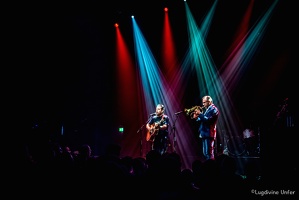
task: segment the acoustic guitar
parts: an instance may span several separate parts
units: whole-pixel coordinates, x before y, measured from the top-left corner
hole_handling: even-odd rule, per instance
[[[155,138],[155,137],[158,133],[160,128],[161,123],[164,122],[164,116],[159,122],[152,124],[149,131],[147,132],[146,137],[146,141],[153,142]]]

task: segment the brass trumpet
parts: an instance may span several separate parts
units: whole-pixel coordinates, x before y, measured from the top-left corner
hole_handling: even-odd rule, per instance
[[[192,120],[193,117],[193,113],[194,113],[196,109],[198,109],[202,112],[203,112],[204,106],[200,107],[202,106],[193,106],[192,108],[188,109],[185,108],[184,110],[186,114],[187,115],[191,117]]]

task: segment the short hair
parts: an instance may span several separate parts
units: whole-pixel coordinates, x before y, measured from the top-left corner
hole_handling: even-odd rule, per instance
[[[211,96],[207,95],[205,96],[201,99],[205,99],[210,102],[213,102],[213,100]]]
[[[163,112],[165,108],[163,104],[157,104],[157,108],[158,106],[162,108],[161,109]]]

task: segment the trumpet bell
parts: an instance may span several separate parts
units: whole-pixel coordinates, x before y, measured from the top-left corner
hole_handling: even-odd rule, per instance
[[[184,110],[186,114],[186,115],[190,115],[192,111],[191,109],[184,109]]]
[[[194,111],[198,109],[202,112],[204,107],[196,106],[191,107],[193,108],[187,109],[185,108],[184,110],[186,114],[187,115],[193,117],[191,116],[193,112],[196,112]]]

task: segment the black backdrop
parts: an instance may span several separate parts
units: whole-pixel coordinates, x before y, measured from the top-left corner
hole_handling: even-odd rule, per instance
[[[152,18],[162,20],[162,15],[152,16],[165,5],[177,11],[171,17],[181,16],[182,21],[177,21],[174,30],[180,58],[184,55],[186,45],[185,40],[179,40],[187,35],[181,30],[185,30],[184,23],[185,18],[182,14],[183,7],[179,1],[128,1],[114,0],[109,6],[99,1],[69,2],[38,2],[24,3],[16,5],[9,15],[10,44],[8,50],[13,53],[9,69],[12,85],[8,90],[13,103],[10,118],[13,140],[29,140],[37,134],[34,130],[36,124],[51,135],[52,131],[60,133],[62,124],[69,128],[68,140],[75,144],[79,142],[89,142],[99,127],[104,130],[97,142],[104,143],[111,140],[111,132],[115,131],[118,122],[113,121],[113,115],[118,112],[113,95],[117,89],[115,83],[114,49],[115,45],[114,37],[115,31],[113,26],[114,22],[119,22],[124,26],[123,33],[128,42],[133,54],[130,14],[135,15],[154,53],[158,55],[161,41],[151,36],[151,31],[155,27]],[[285,127],[276,130],[274,123],[281,108],[287,98],[288,108],[296,125],[297,112],[295,108],[297,88],[295,54],[294,49],[297,42],[295,7],[293,1],[281,1],[272,18],[261,48],[247,77],[242,82],[233,97],[237,107],[248,119],[255,118],[263,120],[265,133],[263,139],[266,148],[264,152],[271,154],[272,148],[285,149],[293,156],[295,144],[280,143],[280,134],[289,135],[293,138],[294,128]],[[217,66],[221,66],[226,58],[227,49],[231,42],[240,19],[249,1],[220,1],[207,43]],[[213,1],[190,1],[189,6],[194,12],[195,18],[199,21]],[[257,1],[251,18],[256,19],[264,12],[273,1]],[[279,75],[266,91],[260,91],[261,86],[273,72],[274,77]],[[272,66],[280,65],[277,57],[282,56],[287,60],[282,62],[284,66],[281,72],[271,71]],[[110,124],[100,124],[102,118],[111,118]],[[89,134],[80,135],[81,131]],[[45,139],[49,136],[46,132]]]

